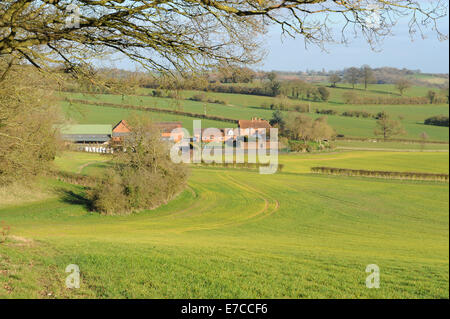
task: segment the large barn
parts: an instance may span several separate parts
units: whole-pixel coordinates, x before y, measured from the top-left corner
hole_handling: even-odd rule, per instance
[[[69,141],[75,143],[84,143],[101,144],[109,142],[112,136],[112,125],[94,124],[84,124],[82,125],[64,125],[60,126],[61,135],[64,140]]]

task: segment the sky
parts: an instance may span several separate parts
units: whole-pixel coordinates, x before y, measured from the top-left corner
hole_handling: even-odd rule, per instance
[[[394,28],[394,34],[382,42],[381,51],[373,51],[363,38],[353,39],[350,44],[346,46],[341,44],[327,46],[328,53],[313,45],[309,45],[306,50],[303,39],[299,38],[294,39],[286,37],[281,37],[280,31],[276,29],[270,30],[265,41],[265,48],[267,55],[264,61],[258,68],[266,71],[275,70],[284,71],[327,70],[338,70],[348,67],[367,64],[374,68],[386,66],[415,70],[419,69],[425,73],[449,73],[449,40],[442,42],[438,40],[436,34],[431,31],[427,32],[425,40],[417,36],[413,42],[408,32],[407,20],[403,20]],[[447,35],[449,28],[448,16],[439,23],[440,31]]]
[[[366,64],[373,68],[384,67],[406,68],[412,70],[420,70],[424,73],[449,73],[449,41],[439,41],[434,32],[428,29],[425,40],[418,36],[412,41],[408,31],[408,18],[399,21],[391,36],[385,39],[377,51],[372,50],[367,42],[362,38],[352,39],[348,45],[341,44],[327,45],[325,52],[316,46],[310,44],[306,49],[302,36],[295,39],[282,36],[279,28],[271,28],[264,38],[263,48],[267,53],[262,63],[250,67],[254,69],[268,71],[272,70],[293,72],[311,70],[319,71],[323,69],[327,71],[341,70],[352,66],[359,67]],[[136,70],[136,65],[130,62],[118,59],[112,65],[108,63],[102,66],[112,66],[132,70]],[[449,21],[448,17],[439,20],[439,28],[441,32],[448,35],[449,31]]]

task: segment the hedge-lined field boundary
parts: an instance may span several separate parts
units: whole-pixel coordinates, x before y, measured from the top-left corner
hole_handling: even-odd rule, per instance
[[[391,138],[384,140],[383,138],[367,137],[368,138],[362,137],[351,137],[339,136],[335,138],[335,140],[346,141],[364,141],[389,142],[401,142],[419,144],[449,144],[449,142],[447,141],[443,141],[423,140],[407,139]]]
[[[98,177],[82,175],[81,174],[59,171],[52,171],[48,172],[48,176],[49,176],[63,182],[87,187],[91,187],[96,185],[98,183],[99,179]]]
[[[258,169],[261,167],[266,167],[268,166],[267,162],[266,164],[260,163],[246,163],[248,162],[240,163],[218,163],[214,162],[210,163],[200,162],[202,163],[191,163],[195,166],[215,167],[232,168],[239,168],[254,169]],[[284,164],[278,164],[278,172],[281,172],[284,167]]]
[[[164,113],[179,115],[197,118],[219,121],[228,122],[236,124],[238,123],[238,120],[217,116],[201,114],[175,110],[157,108],[153,107],[149,107],[141,106],[126,104],[121,104],[106,102],[99,102],[87,100],[79,99],[64,98],[66,102],[72,103],[76,103],[88,105],[104,106],[109,107],[119,108],[153,112]]]
[[[311,170],[314,173],[333,175],[353,176],[372,177],[390,179],[398,179],[417,180],[432,181],[436,181],[449,182],[449,174],[422,173],[418,172],[404,172],[386,171],[364,170],[358,170],[341,168],[325,167],[312,167]]]

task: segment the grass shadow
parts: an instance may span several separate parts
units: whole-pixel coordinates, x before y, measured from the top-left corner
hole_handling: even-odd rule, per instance
[[[59,188],[54,191],[59,195],[60,200],[65,203],[73,205],[78,205],[83,206],[86,210],[91,211],[93,210],[93,205],[92,201],[87,198],[84,194],[77,193],[71,190],[70,190],[63,188]]]

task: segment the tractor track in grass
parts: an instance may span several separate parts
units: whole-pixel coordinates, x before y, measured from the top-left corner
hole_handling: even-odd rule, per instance
[[[181,233],[195,231],[209,230],[229,227],[232,226],[239,226],[250,222],[257,221],[270,216],[276,212],[280,207],[278,200],[272,199],[262,192],[247,185],[244,185],[228,175],[219,174],[218,178],[222,180],[227,184],[232,186],[245,192],[256,194],[259,199],[263,200],[264,206],[260,209],[236,220],[228,221],[224,221],[216,223],[206,223],[202,225],[180,229],[167,230],[170,232]],[[198,201],[193,205],[175,213],[165,217],[179,217],[183,214],[188,213],[185,217],[189,218],[189,214],[193,218],[200,215],[204,212],[210,212],[211,208],[212,207],[202,208],[193,212],[193,209],[199,207],[199,204],[205,205],[201,195],[198,195]],[[215,206],[219,201],[214,201]],[[209,196],[208,200],[212,199]],[[211,196],[212,194],[207,195]]]
[[[75,173],[79,174],[82,174],[82,171],[87,167],[94,164],[100,163],[104,163],[109,161],[109,158],[108,160],[98,161],[93,161],[85,163],[81,165],[77,168],[77,172]]]
[[[229,175],[225,175],[228,180],[237,187],[249,192],[258,194],[260,198],[265,202],[264,209],[261,211],[251,215],[247,220],[258,220],[269,216],[275,213],[279,208],[279,201],[268,196],[264,193],[259,190],[252,187],[244,184],[238,181]],[[273,203],[274,207],[270,209],[270,201]]]

